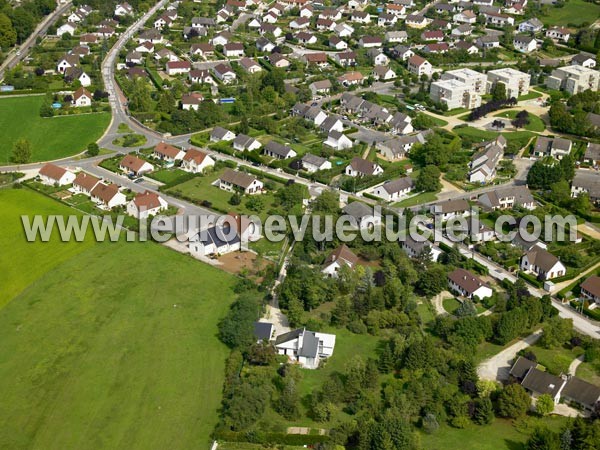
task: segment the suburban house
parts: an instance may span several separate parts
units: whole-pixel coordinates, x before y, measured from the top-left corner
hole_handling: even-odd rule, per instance
[[[120,161],[119,166],[120,170],[134,176],[140,176],[146,173],[150,172],[154,170],[154,166],[146,161],[135,156],[130,154],[128,154]]]
[[[233,141],[236,136],[233,132],[224,128],[217,126],[211,131],[210,136],[210,141],[212,142],[229,141]]]
[[[251,137],[244,134],[239,134],[233,141],[233,149],[240,151],[251,151],[260,149],[262,145],[259,141]]]
[[[242,68],[247,72],[253,74],[262,71],[262,67],[255,61],[250,58],[244,57],[240,59],[239,63]]]
[[[197,111],[199,109],[200,103],[204,100],[204,96],[200,93],[193,93],[187,94],[182,95],[181,106],[183,110],[193,110]]]
[[[127,205],[127,213],[139,219],[143,219],[152,216],[156,215],[168,207],[168,203],[156,193],[151,191],[146,191],[143,193],[138,193]]]
[[[235,73],[231,67],[226,64],[222,63],[213,67],[213,72],[215,76],[225,84],[229,84],[235,81],[237,77]]]
[[[376,143],[376,149],[379,150],[384,157],[391,161],[397,161],[405,158],[407,154],[415,143],[425,144],[426,140],[425,137],[426,137],[425,133],[421,132],[420,133],[392,138],[392,139]]]
[[[188,172],[195,173],[202,173],[206,168],[214,166],[215,162],[208,154],[193,148],[189,148],[185,153],[182,159],[181,169]]]
[[[166,71],[169,76],[177,75],[182,74],[188,74],[192,68],[190,61],[167,61],[166,66]]]
[[[379,175],[383,173],[383,169],[380,165],[358,157],[354,157],[351,161],[349,165],[345,169],[345,174],[352,177],[363,176],[374,176]]]
[[[591,166],[596,167],[600,166],[600,144],[590,143],[587,144],[587,146],[584,155],[583,161]]]
[[[540,157],[551,156],[560,160],[571,152],[572,146],[572,141],[564,138],[550,138],[543,136],[538,136],[534,149],[534,155]]]
[[[518,51],[522,53],[529,53],[537,49],[537,40],[533,37],[528,35],[524,35],[520,34],[521,35],[516,35],[513,39],[513,47]]]
[[[554,40],[562,41],[566,43],[569,40],[570,36],[570,31],[567,29],[560,27],[552,27],[545,31],[545,37],[547,37]]]
[[[74,173],[51,163],[47,163],[40,169],[38,175],[42,184],[53,186],[63,186],[68,185],[73,183],[76,177]]]
[[[173,163],[178,160],[180,160],[184,157],[185,153],[184,151],[178,148],[168,144],[161,142],[155,146],[153,153],[153,157],[157,159],[165,161],[169,163]]]
[[[332,356],[334,349],[336,336],[332,334],[328,334],[309,331],[304,328],[302,328],[277,336],[274,343],[276,349],[279,355],[286,355],[291,360],[300,364],[303,368],[310,369],[318,369],[320,361]]]
[[[237,191],[247,194],[258,194],[262,192],[263,188],[263,183],[255,177],[245,173],[231,169],[226,169],[217,182],[220,189],[232,192]]]
[[[457,216],[461,216],[465,217],[470,215],[470,205],[466,200],[462,199],[457,199],[453,200],[448,200],[444,202],[436,203],[430,207],[430,212],[436,216],[440,216],[442,221],[446,221],[452,218]]]
[[[581,194],[584,193],[588,194],[590,199],[594,203],[600,203],[600,173],[588,170],[576,170],[576,172],[571,185],[571,196],[576,197]]]
[[[91,106],[92,102],[92,95],[85,87],[81,87],[77,89],[73,95],[73,105],[76,107],[86,107]]]
[[[263,152],[267,156],[278,159],[283,159],[294,158],[297,154],[292,148],[288,146],[272,140],[267,143],[264,147]]]
[[[400,241],[401,247],[404,252],[411,258],[417,258],[421,256],[424,252],[429,252],[432,261],[437,261],[442,252],[442,251],[438,246],[434,245],[426,239],[422,240],[417,240],[413,239],[410,235],[407,235],[404,240]]]
[[[580,53],[576,55],[571,59],[571,65],[579,65],[588,68],[596,68],[597,63],[593,55],[588,54],[584,53]]]
[[[419,76],[424,75],[429,77],[432,75],[433,69],[432,65],[425,59],[418,55],[413,55],[408,59],[407,63],[407,67],[410,72]]]
[[[560,262],[558,258],[543,248],[536,245],[524,254],[521,260],[520,267],[522,271],[535,274],[539,279],[546,280],[564,276],[566,273],[566,267]]]
[[[75,178],[72,184],[72,191],[76,194],[82,194],[90,196],[92,191],[100,181],[100,179],[93,176],[84,172],[79,172]]]
[[[504,150],[506,147],[506,139],[500,135],[495,140],[485,144],[482,149],[474,154],[469,164],[469,182],[474,183],[486,183],[491,181],[495,178],[497,165],[504,155]]]
[[[499,210],[518,207],[530,210],[535,209],[535,202],[533,196],[527,186],[512,186],[510,187],[501,187],[492,191],[481,194],[478,199],[478,202],[484,206],[493,210]]]
[[[337,150],[342,150],[350,148],[353,146],[352,140],[343,133],[339,131],[334,131],[329,132],[327,140],[324,141],[324,144]]]
[[[592,275],[583,282],[581,283],[580,288],[581,296],[597,304],[600,304],[600,277],[596,275]]]
[[[531,18],[522,22],[518,25],[518,31],[522,33],[528,32],[531,33],[535,33],[541,31],[543,27],[543,23],[539,19],[535,18]]]
[[[110,184],[98,183],[92,190],[90,194],[91,200],[100,206],[106,209],[111,209],[114,207],[126,204],[127,200],[125,195],[119,191],[119,187],[115,184]]]
[[[511,377],[515,379],[535,398],[543,394],[550,395],[556,405],[562,400],[568,404],[573,404],[581,408],[588,413],[593,412],[595,408],[600,400],[600,388],[571,374],[567,374],[560,376],[556,376],[537,368],[537,363],[521,356],[519,356],[512,366],[509,373]]]
[[[493,292],[491,288],[476,276],[464,269],[458,268],[448,274],[448,285],[450,290],[458,293],[463,297],[471,299],[476,297],[480,299],[491,297]]]
[[[225,224],[221,226],[216,225],[201,231],[189,239],[188,247],[193,255],[207,256],[210,255],[221,255],[241,250],[241,239],[237,232]]]
[[[314,99],[320,95],[327,95],[331,91],[332,85],[330,80],[326,79],[327,80],[316,81],[310,84],[309,87]]]
[[[257,338],[257,343],[264,342],[270,342],[275,332],[275,328],[272,323],[264,322],[254,322],[254,333],[256,340]]]
[[[301,159],[302,168],[309,173],[313,173],[322,170],[327,170],[332,168],[331,162],[324,158],[313,154],[307,153]]]
[[[343,267],[346,266],[351,269],[358,263],[358,257],[344,244],[342,244],[329,255],[325,262],[321,272],[330,277],[337,278],[339,270]]]
[[[385,183],[373,189],[372,194],[388,202],[397,201],[401,198],[408,195],[414,188],[414,180],[410,177],[403,177],[398,179],[385,182]]]
[[[381,226],[381,213],[373,208],[359,201],[355,201],[345,206],[342,210],[343,213],[353,218],[353,225],[360,229],[368,229]]]

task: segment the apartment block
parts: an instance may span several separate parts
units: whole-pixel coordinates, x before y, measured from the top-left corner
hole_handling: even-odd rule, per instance
[[[481,105],[481,96],[476,93],[473,86],[454,79],[447,79],[431,83],[430,90],[430,97],[433,101],[446,104],[448,109],[463,108],[472,109]]]
[[[503,83],[506,88],[506,93],[508,98],[512,97],[517,98],[528,93],[530,84],[530,75],[511,68],[500,68],[502,69],[490,70],[487,74],[487,89],[489,93],[497,83]]]
[[[462,68],[455,70],[447,71],[441,76],[441,80],[456,80],[468,85],[470,89],[478,94],[485,94],[487,86],[487,79],[486,75],[468,68]]]
[[[550,76],[547,78],[546,85],[549,89],[563,90],[573,95],[589,89],[598,91],[600,83],[600,72],[586,67],[574,65],[558,68],[553,70]]]

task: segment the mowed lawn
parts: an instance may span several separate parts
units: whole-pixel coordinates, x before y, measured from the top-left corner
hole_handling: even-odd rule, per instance
[[[47,161],[69,156],[84,151],[88,144],[100,138],[110,122],[110,113],[100,113],[44,118],[40,117],[39,112],[40,106],[44,100],[44,96],[28,96],[24,97],[0,98],[0,126],[3,138],[0,142],[0,165],[8,164],[14,144],[18,139],[24,138],[30,141],[32,148],[32,161]]]
[[[567,26],[569,24],[579,25],[585,22],[592,23],[600,17],[600,5],[596,3],[587,2],[583,0],[568,0],[563,7],[558,8],[556,7],[548,6],[548,14],[539,18],[544,24],[551,25]]]
[[[38,278],[62,263],[93,245],[91,240],[85,241],[81,243],[71,242],[64,243],[59,241],[57,232],[53,234],[52,240],[46,243],[26,241],[22,223],[21,215],[30,216],[32,221],[34,215],[41,215],[45,217],[51,214],[72,215],[75,211],[29,189],[13,189],[7,188],[0,191],[0,219],[3,231],[0,235],[0,308]]]
[[[235,280],[233,276],[154,243],[92,243],[71,253],[59,252],[62,260],[50,270],[38,269],[57,248],[38,243],[28,258],[2,258],[0,272],[13,265],[16,271],[36,271],[24,281],[30,284],[0,310],[0,392],[0,448],[59,449],[75,448],[96,449],[172,449],[209,448],[209,436],[217,421],[227,349],[217,338],[217,323],[225,314],[234,296],[231,288]],[[0,202],[4,207],[22,194],[21,201],[33,205],[32,193],[0,191]],[[19,235],[12,235],[14,246],[21,247]],[[15,229],[3,229],[5,236]]]

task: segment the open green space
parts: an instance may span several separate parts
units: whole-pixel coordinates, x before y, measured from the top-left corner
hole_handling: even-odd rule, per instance
[[[435,126],[440,127],[442,127],[448,125],[448,122],[444,120],[426,113],[418,113],[425,116],[433,122]]]
[[[167,190],[168,193],[196,203],[210,202],[210,208],[223,213],[230,211],[235,211],[242,214],[257,214],[264,219],[269,208],[275,202],[274,193],[270,192],[258,195],[243,195],[241,204],[237,205],[233,205],[229,203],[233,193],[221,189],[217,186],[212,185],[220,177],[225,169],[216,171],[204,176],[198,176],[175,186]],[[259,211],[249,208],[247,204],[258,200],[262,205]]]
[[[435,201],[437,197],[435,193],[431,192],[424,192],[410,197],[394,204],[391,206],[398,207],[409,207],[421,204]]]
[[[566,26],[570,24],[579,25],[585,22],[591,23],[599,17],[600,17],[600,4],[597,3],[587,2],[583,0],[571,0],[564,2],[563,6],[557,7],[550,6],[547,8],[548,14],[540,17],[540,20],[546,25],[551,25]]]
[[[233,276],[154,243],[95,243],[89,240],[81,244],[25,243],[21,238],[17,215],[24,213],[65,214],[70,210],[40,194],[23,189],[0,191],[1,214],[10,227],[3,228],[0,257],[2,294],[5,305],[0,311],[0,388],[4,396],[0,406],[0,448],[44,449],[86,448],[173,449],[208,448],[210,435],[217,421],[227,348],[217,339],[217,323],[225,314],[233,297]]]
[[[51,214],[73,214],[75,211],[52,200],[27,189],[5,189],[0,191],[0,220],[3,225],[3,231],[0,235],[0,277],[0,308],[20,293],[33,282],[59,265],[92,246],[92,241],[76,242],[60,242],[58,232],[53,232],[51,242],[26,242],[21,216],[26,215],[33,219],[33,215],[40,215],[46,217]]]
[[[60,116],[49,118],[41,118],[38,112],[45,96],[29,96],[23,97],[0,98],[0,127],[3,137],[0,143],[0,165],[9,163],[14,143],[20,139],[27,139],[31,143],[32,153],[31,161],[47,161],[69,156],[84,151],[89,143],[94,142],[102,136],[110,121],[110,114],[104,112],[78,115]]]
[[[542,96],[542,93],[539,92],[534,90],[530,90],[528,93],[523,95],[519,96],[517,100],[519,101],[523,101],[530,100],[538,98]]]
[[[443,308],[450,314],[454,314],[455,311],[459,308],[461,304],[456,298],[452,297],[453,298],[447,298],[443,300]]]
[[[143,135],[132,133],[130,133],[113,140],[112,145],[119,146],[127,148],[143,146],[147,142],[147,138]]]
[[[483,426],[476,426],[472,425],[463,429],[454,428],[443,424],[436,433],[430,434],[422,433],[421,438],[423,448],[430,450],[460,449],[467,450],[525,450],[525,443],[529,436],[529,432],[522,432],[509,420],[497,418],[491,425]],[[536,426],[547,426],[553,429],[558,429],[565,423],[566,418],[558,416],[552,416],[543,419],[530,417],[526,419],[528,423],[527,430],[532,430]]]
[[[533,114],[529,114],[528,118],[530,122],[524,128],[525,130],[537,132],[541,132],[545,130],[545,125],[541,118]],[[500,117],[510,119],[514,119],[519,111],[517,110],[508,111],[496,114],[494,117]]]
[[[558,376],[561,373],[568,373],[569,366],[574,359],[581,355],[584,351],[582,348],[576,347],[572,349],[561,347],[556,347],[547,349],[537,345],[531,346],[531,351],[537,356],[537,362],[545,367],[547,371]]]

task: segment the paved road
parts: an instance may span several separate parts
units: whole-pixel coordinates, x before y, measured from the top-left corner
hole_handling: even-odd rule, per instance
[[[39,24],[31,35],[23,42],[19,48],[14,50],[0,66],[0,81],[4,79],[5,70],[14,68],[20,61],[24,59],[31,48],[36,42],[38,37],[45,35],[49,27],[53,25],[61,16],[64,13],[71,7],[72,3],[69,1],[68,3],[59,6],[54,12],[50,14]]]
[[[542,330],[538,330],[529,336],[502,350],[502,351],[488,359],[484,360],[477,368],[477,372],[480,378],[495,381],[506,381],[509,377],[509,372],[516,355],[518,352],[534,344],[540,337],[542,333]]]

